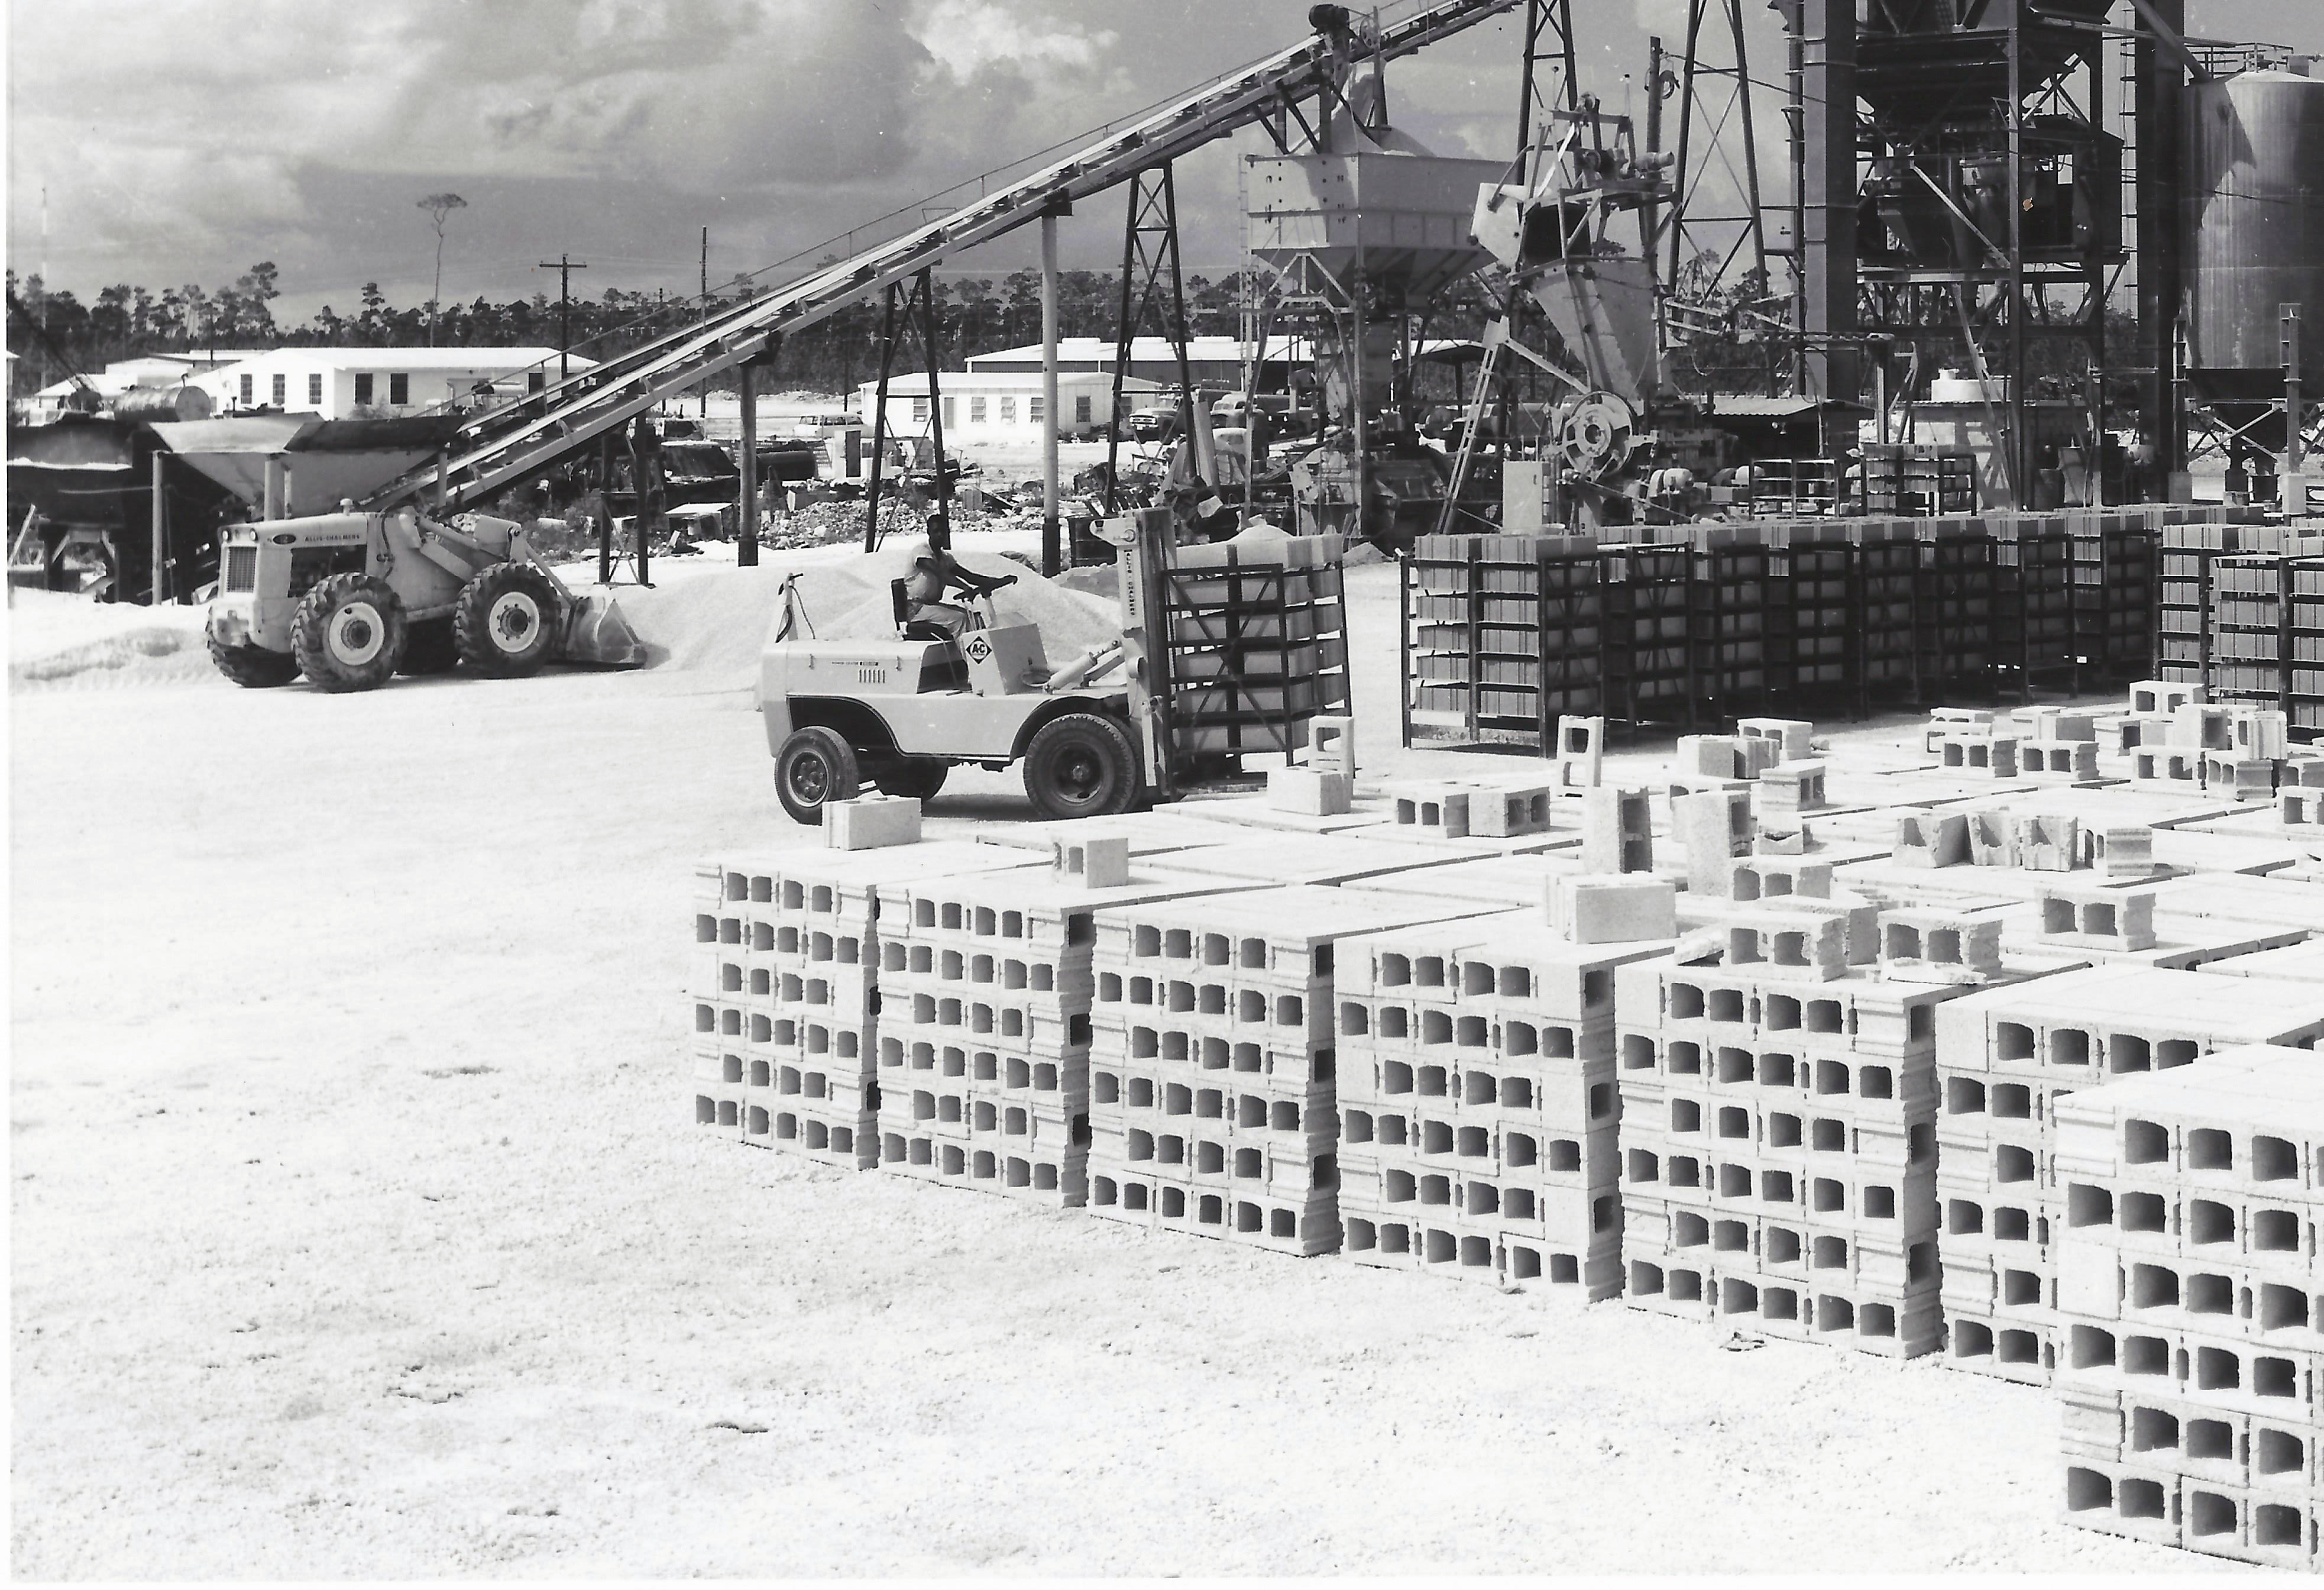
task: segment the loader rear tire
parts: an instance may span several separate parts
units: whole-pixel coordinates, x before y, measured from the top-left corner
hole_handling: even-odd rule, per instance
[[[405,652],[399,671],[408,676],[431,676],[449,672],[457,666],[460,657],[451,618],[446,617],[409,624]]]
[[[883,793],[894,797],[916,799],[925,802],[933,799],[945,785],[951,763],[937,757],[899,757],[879,763],[864,771]]]
[[[409,633],[401,600],[383,580],[369,575],[347,573],[328,577],[307,592],[295,610],[292,627],[293,654],[300,669],[318,689],[331,694],[374,689],[392,678],[402,660]]]
[[[479,674],[499,678],[527,677],[539,670],[555,653],[562,630],[563,606],[557,587],[547,575],[525,563],[505,562],[484,569],[462,589],[456,605],[453,622],[458,656]]]
[[[1037,818],[1044,821],[1120,815],[1130,810],[1139,796],[1142,782],[1138,749],[1128,729],[1114,718],[1093,713],[1068,713],[1050,721],[1035,734],[1024,759],[1023,780]]]
[[[300,666],[294,655],[272,652],[254,644],[229,644],[219,641],[214,633],[205,633],[208,651],[218,670],[233,682],[245,689],[276,688],[289,684],[300,677]]]
[[[861,771],[855,753],[844,739],[828,728],[809,726],[794,731],[783,743],[777,754],[775,773],[779,800],[793,820],[810,826],[819,825],[825,802],[855,799],[861,791]]]

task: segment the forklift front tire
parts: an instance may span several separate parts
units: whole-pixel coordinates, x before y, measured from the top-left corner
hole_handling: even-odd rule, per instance
[[[823,808],[827,801],[853,800],[861,792],[861,772],[855,753],[844,738],[826,727],[808,726],[796,730],[783,742],[776,759],[776,779],[779,799],[790,818],[803,825],[819,826]]]
[[[1128,729],[1113,718],[1094,713],[1068,713],[1052,720],[1037,732],[1028,748],[1022,767],[1027,792],[1037,818],[1044,821],[1120,815],[1130,810],[1139,795],[1142,781],[1137,746]]]

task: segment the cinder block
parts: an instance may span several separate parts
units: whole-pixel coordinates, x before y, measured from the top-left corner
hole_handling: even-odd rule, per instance
[[[2135,782],[2181,783],[2200,785],[2204,762],[2200,750],[2172,744],[2141,744],[2131,752],[2131,776]]]
[[[1747,717],[1738,721],[1738,738],[1772,740],[1780,747],[1775,762],[1779,763],[1802,761],[1812,755],[1813,726],[1810,721],[1766,717]]]
[[[2203,702],[2206,688],[2200,684],[2156,679],[2135,681],[2129,691],[2130,708],[2133,714],[2170,716],[2184,704]]]
[[[2029,871],[2071,872],[2079,863],[2080,847],[2080,824],[2074,818],[2052,814],[2034,814],[2013,818],[2015,846],[2020,865]]]
[[[1960,814],[1913,813],[1896,818],[1896,838],[1892,860],[1898,866],[1934,869],[1969,863],[1971,852],[1968,819]]]
[[[1125,836],[1093,836],[1071,841],[1060,841],[1054,843],[1051,874],[1056,882],[1093,889],[1118,888],[1128,884],[1130,865],[1129,838]]]
[[[1687,735],[1678,738],[1674,753],[1676,771],[1682,778],[1697,777],[1727,780],[1741,778],[1738,743],[1735,737],[1718,735]]]
[[[1470,831],[1472,837],[1515,837],[1550,832],[1554,786],[1545,783],[1513,786],[1485,786],[1472,790],[1469,801]]]
[[[1555,763],[1556,782],[1561,789],[1589,789],[1600,786],[1602,774],[1604,721],[1603,716],[1561,716],[1557,721]]]
[[[1991,710],[1953,707],[1938,707],[1932,710],[1923,735],[1923,749],[1932,753],[1937,753],[1943,739],[1950,735],[1989,730],[1995,716]]]
[[[1549,878],[1546,887],[1547,918],[1553,932],[1576,944],[1622,943],[1676,938],[1676,885],[1667,879],[1562,874]]]
[[[2113,826],[2085,832],[2091,846],[2091,864],[2107,878],[2140,876],[2152,873],[2155,864],[2153,854],[2153,828],[2145,825]]]
[[[2265,801],[2274,798],[2276,764],[2273,760],[2247,758],[2240,753],[2205,752],[2203,759],[2203,781],[2210,790],[2228,791],[2236,800]]]
[[[1935,751],[1942,769],[1969,775],[1988,775],[1999,780],[2018,777],[2017,735],[1992,732],[1974,733],[1948,732],[1936,736]]]
[[[2001,920],[1935,910],[1895,910],[1883,912],[1879,920],[1880,965],[1883,976],[1889,981],[1944,985],[1981,984],[2001,977]]]
[[[2098,778],[2098,749],[2096,741],[2031,740],[2019,744],[2020,772],[2027,776],[2086,781]]]
[[[2324,825],[2324,789],[2302,788],[2284,788],[2278,791],[2279,816],[2286,829],[2316,829]]]
[[[1690,892],[1719,898],[1731,885],[1732,860],[1751,854],[1753,826],[1748,790],[1710,791],[1676,798],[1672,803],[1673,826],[1685,855]]]
[[[826,803],[824,808],[824,832],[827,847],[836,850],[855,851],[918,843],[921,838],[922,804],[916,799],[872,795]]]
[[[1650,802],[1646,790],[1597,786],[1588,789],[1584,796],[1582,871],[1596,874],[1646,873],[1654,868]]]
[[[1965,813],[1970,845],[1970,855],[1973,864],[1982,867],[2009,867],[2016,864],[2015,832],[2009,814],[2005,809]]]
[[[1831,863],[1758,855],[1734,860],[1728,896],[1740,902],[1786,896],[1829,899],[1832,893],[1833,868]]]
[[[1269,769],[1268,779],[1268,804],[1277,809],[1320,817],[1345,815],[1351,810],[1354,781],[1351,773],[1321,769],[1312,764],[1307,766]]]
[[[1396,825],[1426,830],[1445,838],[1467,837],[1470,834],[1471,799],[1475,790],[1465,785],[1433,781],[1396,784],[1389,790]]]
[[[1308,769],[1320,772],[1338,773],[1351,780],[1357,771],[1351,718],[1345,716],[1321,716],[1309,720]]]
[[[2125,890],[2087,886],[2055,885],[2044,887],[2037,897],[2044,941],[2084,948],[2131,951],[2152,948],[2156,941],[2153,921],[2154,890]]]
[[[1757,787],[1762,821],[1782,829],[1797,828],[1801,815],[1830,805],[1826,791],[1827,765],[1820,760],[1778,763],[1759,773]]]

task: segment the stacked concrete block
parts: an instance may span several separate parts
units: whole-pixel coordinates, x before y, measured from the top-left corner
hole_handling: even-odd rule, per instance
[[[2315,1571],[2324,1493],[2318,1368],[2324,1360],[2324,1278],[2316,1250],[2319,1219],[2324,1213],[2324,1061],[2308,1050],[2253,1046],[2226,1049],[2174,1070],[2061,1100],[2057,1106],[2055,1164],[2061,1188],[2057,1291],[2063,1341],[2058,1373],[2066,1521],[2100,1530],[2273,1568]]]
[[[1950,954],[1982,964],[1986,947],[1951,922],[1897,918],[1911,931],[1910,959],[1869,964],[1843,960],[1830,939],[1799,939],[1804,957],[1766,954],[1811,900],[1764,907],[1742,960],[1732,938],[1725,954],[1690,965],[1685,940],[1677,955],[1631,965],[1618,972],[1618,1070],[1622,1106],[1624,1256],[1628,1300],[1637,1308],[1882,1354],[1910,1357],[1940,1342],[1936,1181],[1934,1011],[1969,985],[1933,982],[1932,938],[1957,934]]]
[[[1231,881],[1130,862],[1124,838],[1093,836],[1057,843],[1050,867],[909,881],[887,892],[880,946],[881,1021],[877,1035],[881,1166],[922,1179],[996,1192],[1056,1207],[1081,1207],[1087,1191],[1092,997],[1097,914],[1103,908],[1216,894],[1235,887]]]
[[[2183,705],[2203,700],[2203,686],[2172,681],[2145,680],[2134,683],[2129,693],[2129,712],[2114,720],[2110,744],[2116,753],[2127,755],[2143,747],[2152,748],[2168,742],[2175,712]]]
[[[871,1169],[880,1159],[875,1049],[881,1007],[878,989],[881,892],[924,879],[1024,867],[1030,857],[1022,850],[957,841],[921,842],[857,849],[799,849],[704,869],[706,886],[694,920],[696,941],[713,951],[692,1003],[696,1044],[715,1051],[716,1091],[708,1091],[714,1061],[696,1055],[696,1118],[724,1132],[730,1106],[742,1140],[856,1169]]]
[[[1936,755],[1946,738],[1990,733],[1996,716],[1992,711],[1985,709],[1941,707],[1932,710],[1923,735],[1923,750]]]
[[[1605,719],[1601,716],[1560,716],[1557,722],[1554,767],[1555,782],[1560,790],[1595,789],[1601,781]]]
[[[1748,790],[1736,789],[1679,796],[1672,801],[1672,827],[1684,855],[1689,891],[1699,894],[1720,894],[1731,886],[1733,860],[1752,855],[1755,832]]]
[[[1770,756],[1770,763],[1794,763],[1809,759],[1812,753],[1813,724],[1810,721],[1767,717],[1748,717],[1738,720],[1737,737],[1747,740],[1758,739],[1772,741],[1775,748]]]
[[[1654,869],[1651,806],[1646,790],[1595,786],[1584,794],[1582,870],[1593,873],[1646,873]]]
[[[1350,815],[1353,801],[1353,781],[1351,775],[1309,766],[1268,770],[1267,792],[1269,802],[1279,809],[1316,817]]]
[[[1807,816],[1831,807],[1827,790],[1828,768],[1822,761],[1804,760],[1775,763],[1759,773],[1755,788],[1758,820],[1762,829],[1788,833],[1800,831]]]
[[[1341,1245],[1338,1085],[1334,1033],[1336,949],[1344,938],[1491,911],[1491,902],[1294,885],[1176,901],[1118,906],[1097,911],[1090,1072],[1089,1211],[1102,1217],[1221,1238],[1301,1256],[1333,1252]]]
[[[2061,1218],[2061,1191],[2054,1163],[2056,1108],[2066,1095],[2184,1066],[2209,1049],[2246,1043],[2310,1043],[2324,1031],[2324,987],[2134,965],[2107,965],[2065,972],[1951,1001],[1936,1011],[1941,1252],[1949,1363],[1956,1367],[2038,1385],[2051,1382],[2061,1346],[2053,1242]]]
[[[1616,967],[1663,951],[1673,930],[1668,882],[1583,877],[1552,884],[1568,902],[1561,920],[1620,939],[1580,944],[1544,921],[1540,910],[1407,928],[1342,940],[1336,948],[1342,1217],[1346,1253],[1359,1262],[1503,1282],[1573,1285],[1593,1300],[1620,1290],[1614,1032]]]

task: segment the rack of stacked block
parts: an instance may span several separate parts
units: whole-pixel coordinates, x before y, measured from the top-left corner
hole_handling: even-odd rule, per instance
[[[1416,537],[1405,571],[1405,741],[1500,742],[1546,747],[1558,716],[1597,712],[1601,661],[1599,609],[1600,564],[1594,537],[1581,535]]]
[[[1976,461],[1973,453],[1941,452],[1899,444],[1868,444],[1862,448],[1862,495],[1856,509],[1866,515],[1922,518],[1974,512],[1976,504]]]
[[[1766,710],[1773,687],[1789,690],[1791,679],[1773,679],[1768,668],[1767,642],[1771,614],[1780,605],[1761,526],[1695,527],[1689,537],[1692,554],[1689,582],[1689,710],[1685,720],[1692,728],[1698,711],[1706,707],[1713,716]]]
[[[879,1162],[877,1052],[882,892],[945,876],[1021,867],[1033,858],[1024,851],[961,841],[918,841],[918,802],[875,800],[848,803],[831,836],[841,845],[880,840],[878,849],[800,849],[705,866],[694,930],[704,953],[693,999],[696,1120],[715,1132],[861,1169]]]
[[[1845,512],[1844,492],[1838,463],[1831,459],[1795,458],[1773,458],[1752,461],[1749,507],[1752,516],[1785,518],[1830,517]]]
[[[2015,691],[2028,699],[2037,688],[2070,689],[2075,685],[2075,594],[2072,557],[2062,514],[1999,513],[1974,522],[1989,541],[1993,563],[1993,626],[1997,689]]]
[[[2065,517],[2072,557],[2075,648],[2085,668],[2109,683],[2122,683],[2145,675],[2151,670],[2156,595],[2158,514],[2146,511],[2106,510],[2068,513]]]
[[[2209,1049],[2254,1043],[2309,1044],[2324,1032],[2324,986],[2235,976],[2210,970],[2163,970],[2135,963],[2093,966],[1951,1002],[1937,1012],[1937,1081],[1943,1103],[1938,1134],[1944,1302],[1951,1365],[2036,1384],[2049,1382],[2060,1359],[2056,1252],[2063,1194],[2055,1164],[2060,1104],[2067,1095],[2186,1065]]]
[[[1199,755],[1287,754],[1306,744],[1308,721],[1318,716],[1344,715],[1349,696],[1338,537],[1295,537],[1259,550],[1228,545],[1178,548],[1160,572],[1168,617],[1169,714],[1173,744],[1180,753]]]
[[[881,1021],[877,1039],[882,1167],[923,1179],[998,1191],[1057,1207],[1080,1207],[1086,1196],[1093,959],[1099,909],[1222,892],[1236,886],[1228,879],[1168,870],[1168,856],[1131,858],[1126,837],[1084,832],[1051,843],[1048,865],[905,879],[883,889],[880,952]]]
[[[2057,1293],[2065,1345],[2057,1374],[2066,1520],[2095,1530],[2272,1567],[2316,1569],[2320,1489],[2318,1362],[2324,1350],[2324,1283],[2317,1252],[2319,1205],[2324,1205],[2324,1060],[2309,1049],[2231,1047],[2170,1070],[2061,1100],[2056,1106],[2055,1165],[2061,1189]]]
[[[2011,633],[2001,599],[2005,583],[2001,547],[1983,532],[1986,522],[1975,520],[1928,519],[1913,522],[1920,556],[1920,576],[1914,605],[1915,700],[1951,700],[1964,694],[1983,694],[1992,689],[1997,657],[2006,651]],[[2061,539],[2057,549],[2061,565],[2065,550]]]
[[[1334,948],[1339,1094],[1341,1210],[1346,1253],[1359,1262],[1512,1283],[1574,1285],[1593,1300],[1620,1290],[1614,1058],[1615,967],[1660,950],[1673,934],[1672,885],[1664,880],[1552,876],[1549,905],[1343,938]]]
[[[1794,699],[1841,705],[1840,694],[1857,675],[1849,662],[1858,647],[1853,548],[1826,523],[1813,527],[1790,526],[1770,549],[1772,587],[1787,601],[1787,608],[1769,628],[1784,638],[1784,671]]]
[[[1603,548],[1600,602],[1604,658],[1600,676],[1604,715],[1633,723],[1692,719],[1694,703],[1691,689],[1692,552],[1687,546],[1630,541]]]
[[[1857,692],[1856,709],[1861,716],[1874,703],[1921,698],[1917,686],[1916,596],[1922,583],[1920,549],[1908,521],[1868,520],[1848,522],[1845,529],[1854,545],[1855,615],[1850,678]]]
[[[1302,1256],[1331,1253],[1341,1247],[1338,1095],[1333,1031],[1337,943],[1355,935],[1489,911],[1490,902],[1290,885],[1180,902],[1155,901],[1098,911],[1091,1077],[1090,1212],[1103,1218],[1212,1236]]]

